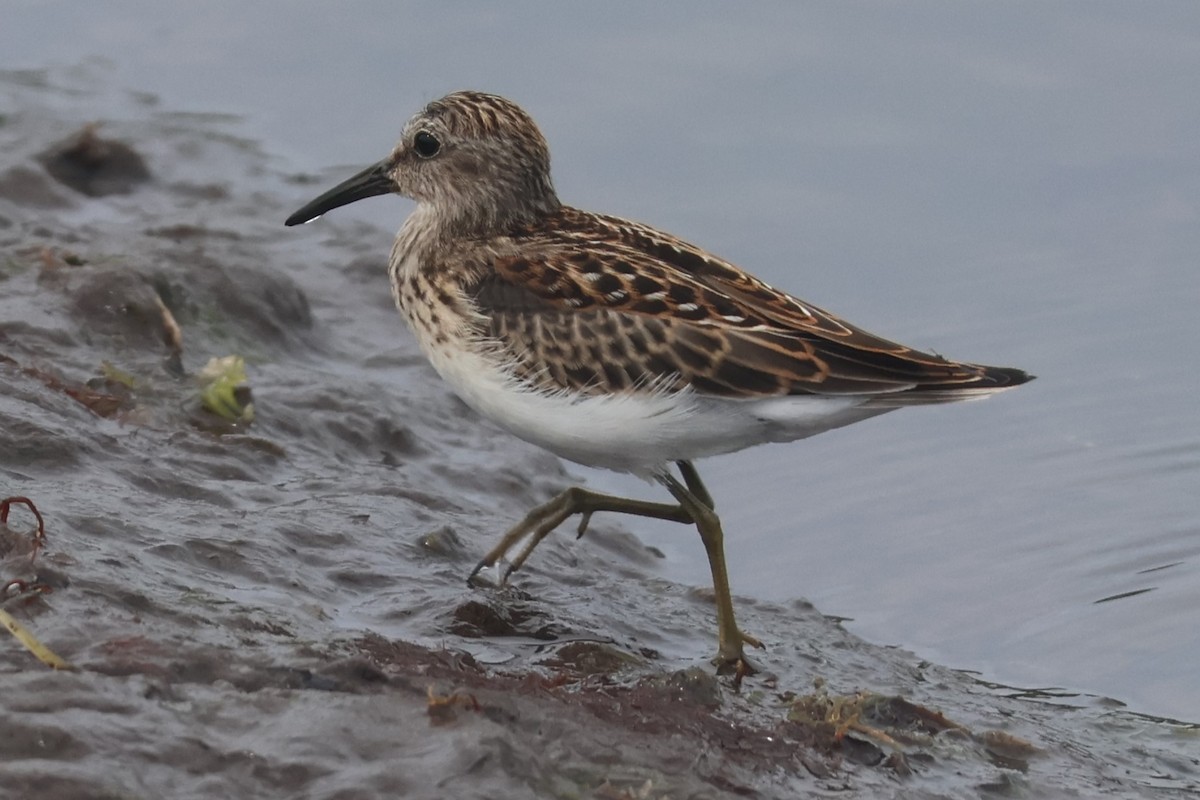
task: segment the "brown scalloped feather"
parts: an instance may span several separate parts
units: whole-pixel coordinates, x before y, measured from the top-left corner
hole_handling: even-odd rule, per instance
[[[639,224],[565,207],[510,236],[521,255],[494,258],[465,291],[488,319],[488,333],[518,357],[520,374],[545,388],[593,393],[688,386],[703,394],[748,398],[794,394],[878,394],[886,405],[936,402],[1017,385],[1030,378],[1019,370],[955,362],[877,337],[781,291],[677,238]]]

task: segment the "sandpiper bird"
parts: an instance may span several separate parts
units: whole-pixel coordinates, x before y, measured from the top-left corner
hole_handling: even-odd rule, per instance
[[[529,114],[502,96],[462,90],[430,103],[410,120],[390,155],[313,200],[286,220],[288,226],[304,223],[345,204],[392,192],[418,203],[399,231],[390,258],[389,273],[393,297],[431,363],[467,404],[515,435],[576,463],[636,474],[663,484],[676,503],[653,503],[570,487],[520,520],[479,563],[471,578],[487,567],[500,568],[500,583],[521,567],[539,541],[566,519],[579,513],[581,534],[593,513],[606,510],[696,525],[711,564],[718,628],[718,668],[747,673],[743,644],[761,645],[737,627],[726,573],[721,522],[692,461],[768,442],[791,442],[902,407],[979,398],[1031,380],[1022,370],[956,362],[879,338],[759,280],[715,255],[647,225],[564,206],[552,186],[548,145]],[[507,555],[523,540],[527,543],[510,560]]]

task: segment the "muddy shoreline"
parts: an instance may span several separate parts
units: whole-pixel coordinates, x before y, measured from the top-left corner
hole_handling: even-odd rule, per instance
[[[286,211],[326,179],[281,170],[264,145],[240,137],[235,119],[178,114],[133,94],[101,121],[72,109],[70,79],[48,74],[7,75],[0,187],[0,496],[28,495],[46,517],[46,545],[33,563],[14,545],[0,554],[4,580],[42,581],[54,590],[7,609],[75,669],[52,672],[10,638],[0,651],[3,679],[0,797],[674,797],[1185,797],[1200,787],[1195,727],[1126,713],[1116,701],[1012,689],[861,641],[803,601],[782,605],[739,599],[739,619],[767,643],[762,672],[736,691],[705,664],[713,635],[711,594],[656,578],[657,555],[629,533],[634,524],[598,518],[584,539],[555,535],[506,591],[467,588],[463,579],[504,525],[572,480],[566,467],[480,421],[435,380],[392,309],[383,268],[390,232],[325,221],[298,234],[281,228]],[[205,402],[199,376],[211,359],[243,358],[248,391],[224,417]],[[19,542],[33,523],[16,509],[2,541]]]

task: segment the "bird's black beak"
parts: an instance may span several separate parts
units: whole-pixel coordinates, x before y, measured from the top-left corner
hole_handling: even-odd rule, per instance
[[[396,187],[388,173],[391,167],[390,159],[385,159],[367,168],[317,197],[287,218],[284,225],[293,226],[309,222],[336,208],[367,198],[393,192]]]

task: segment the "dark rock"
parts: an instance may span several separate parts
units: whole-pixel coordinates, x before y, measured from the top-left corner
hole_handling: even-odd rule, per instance
[[[152,177],[143,158],[130,146],[120,141],[105,139],[97,134],[95,124],[89,124],[71,137],[52,146],[38,156],[38,160],[50,175],[63,184],[83,194],[93,197],[131,193]]]

